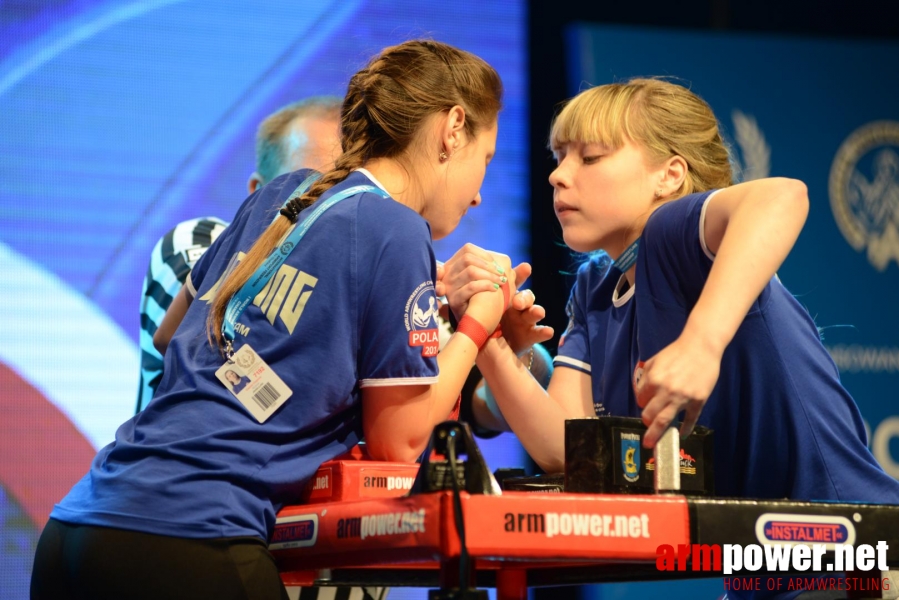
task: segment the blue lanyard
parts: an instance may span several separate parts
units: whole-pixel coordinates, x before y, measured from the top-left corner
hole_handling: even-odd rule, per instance
[[[324,200],[317,201],[314,209],[301,223],[294,226],[287,236],[250,278],[232,297],[227,306],[222,326],[222,334],[226,343],[226,354],[229,359],[233,351],[232,343],[235,336],[235,324],[245,309],[266,285],[273,274],[278,270],[318,218],[333,205],[353,195],[369,192],[377,194],[384,198],[389,198],[389,194],[380,188],[370,185],[361,185],[348,188],[337,193]],[[286,202],[302,194],[319,175],[317,174],[306,179],[291,195]]]
[[[637,238],[631,245],[626,248],[618,258],[614,262],[612,266],[618,269],[622,273],[626,273],[636,262],[638,254],[640,238]]]

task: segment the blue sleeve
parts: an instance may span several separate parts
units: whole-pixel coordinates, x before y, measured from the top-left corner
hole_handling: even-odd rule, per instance
[[[358,226],[360,230],[358,248],[359,277],[368,279],[359,283],[361,324],[358,362],[360,387],[424,384],[436,383],[438,372],[437,360],[438,336],[437,310],[439,306],[434,288],[436,266],[427,223],[415,212],[393,200],[369,195],[359,205]]]
[[[645,286],[650,296],[658,302],[691,309],[700,295],[712,265],[713,257],[704,246],[701,227],[704,215],[704,208],[713,191],[689,195],[667,203],[654,212],[648,220],[641,239],[640,254],[640,266],[644,269],[645,277],[638,276],[639,286]]]
[[[596,265],[596,259],[591,259],[580,267],[566,307],[566,313],[569,319],[568,324],[560,339],[557,354],[553,362],[555,367],[565,367],[572,368],[587,374],[591,374],[590,338],[587,325],[587,317],[588,295],[590,288],[590,276]]]

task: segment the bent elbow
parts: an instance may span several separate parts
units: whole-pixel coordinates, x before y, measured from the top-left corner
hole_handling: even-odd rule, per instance
[[[804,223],[808,215],[810,204],[807,185],[802,180],[783,178],[781,182],[782,197],[786,200],[785,206],[796,219]]]
[[[809,204],[808,187],[803,181],[795,179],[789,179],[789,190],[790,196],[794,201],[796,203],[807,208]]]
[[[416,444],[411,441],[395,439],[378,441],[373,439],[366,439],[366,445],[369,455],[375,460],[393,462],[401,462],[412,463],[416,462],[424,450],[426,444]]]
[[[565,469],[564,461],[554,457],[551,457],[538,460],[535,457],[534,461],[542,468],[544,472],[548,474],[563,473]]]

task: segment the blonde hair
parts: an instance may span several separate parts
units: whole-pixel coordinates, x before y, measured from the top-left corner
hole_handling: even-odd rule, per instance
[[[333,169],[325,173],[301,196],[288,205],[296,214],[316,201],[320,196],[370,159],[399,157],[411,151],[427,118],[458,105],[465,109],[465,132],[472,137],[493,124],[501,107],[502,83],[496,71],[479,57],[446,44],[425,40],[416,40],[386,48],[365,67],[351,78],[340,112],[340,134],[343,153],[336,161]],[[264,261],[294,223],[281,214],[263,233],[217,291],[207,318],[207,335],[211,344],[221,346],[221,329],[228,302]]]
[[[657,78],[637,78],[626,82],[603,85],[583,91],[569,101],[553,122],[550,138],[550,147],[554,150],[569,142],[598,143],[614,151],[628,139],[644,149],[649,163],[658,164],[675,155],[680,156],[687,162],[688,171],[682,186],[665,200],[671,200],[696,192],[731,186],[733,176],[727,148],[720,135],[717,119],[707,103],[685,87]]]

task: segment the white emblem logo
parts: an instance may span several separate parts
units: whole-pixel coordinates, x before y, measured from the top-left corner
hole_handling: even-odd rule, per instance
[[[738,108],[732,112],[732,118],[734,125],[735,139],[739,148],[742,161],[735,157],[735,161],[741,174],[736,178],[740,181],[749,181],[768,177],[770,173],[770,165],[771,151],[754,117],[743,113]]]
[[[876,121],[860,127],[845,140],[836,153],[829,177],[829,192],[832,210],[841,233],[857,252],[867,248],[868,261],[879,271],[884,271],[891,260],[895,260],[899,265],[899,121]]]
[[[438,355],[439,335],[437,323],[439,308],[433,282],[429,280],[419,285],[409,297],[405,306],[405,325],[409,335],[409,345],[414,347],[422,346],[422,356],[431,357]]]

